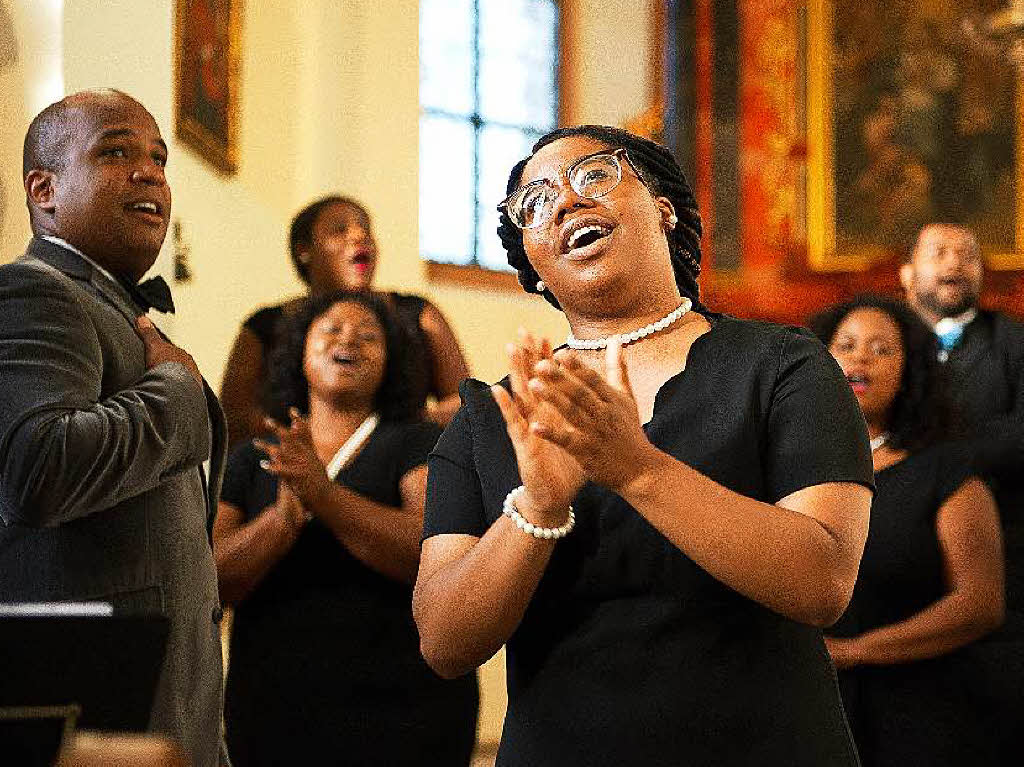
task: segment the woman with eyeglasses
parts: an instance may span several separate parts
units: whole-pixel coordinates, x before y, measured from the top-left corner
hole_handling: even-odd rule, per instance
[[[370,215],[361,204],[349,197],[331,195],[315,201],[301,210],[292,221],[289,236],[290,255],[300,279],[308,286],[308,296],[319,296],[339,289],[371,293],[378,256]],[[442,425],[448,422],[459,405],[458,383],[470,373],[455,335],[440,310],[423,297],[395,292],[376,292],[395,313],[415,345],[408,363],[416,368],[417,396],[424,406],[429,395],[433,400],[425,412],[430,419]],[[264,399],[268,360],[277,339],[277,330],[283,319],[301,306],[302,298],[260,309],[245,321],[230,353],[220,397],[228,423],[230,443],[236,444],[264,433],[263,421],[267,414]]]
[[[469,380],[460,388],[464,404],[431,453],[422,552],[413,605],[425,659],[445,677],[467,674],[507,643],[508,705],[498,765],[857,765],[821,630],[843,613],[853,587],[867,528],[873,474],[863,419],[837,365],[820,342],[797,330],[715,314],[698,303],[701,222],[692,193],[669,151],[615,127],[582,126],[550,132],[512,171],[498,231],[522,285],[563,310],[571,330],[564,349],[524,333],[509,349],[509,379],[493,387]]]
[[[441,429],[415,419],[418,409],[404,334],[381,298],[352,292],[317,296],[286,320],[269,368],[278,405],[270,441],[253,440],[235,449],[228,463],[213,538],[222,601],[235,607],[225,699],[226,738],[234,765],[430,765],[456,767],[469,764],[475,737],[477,690],[474,677],[451,681],[439,679],[422,660],[410,608],[412,583],[417,565],[426,476],[425,460]]]
[[[935,336],[908,307],[885,298],[866,296],[830,309],[812,320],[811,326],[839,362],[865,416],[871,441],[876,487],[869,534],[850,606],[825,639],[839,673],[846,711],[865,767],[924,765],[931,767],[998,764],[983,705],[977,696],[977,667],[971,644],[1000,625],[1004,611],[1003,559],[998,515],[991,492],[975,474],[963,450],[939,441],[950,437],[950,404]]]

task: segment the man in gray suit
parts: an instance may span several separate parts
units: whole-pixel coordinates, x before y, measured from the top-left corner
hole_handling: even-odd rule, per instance
[[[23,258],[0,268],[0,601],[102,600],[120,609],[159,611],[170,617],[170,638],[151,716],[151,729],[177,738],[196,766],[207,767],[222,761],[220,727],[222,692],[219,601],[209,536],[224,460],[224,415],[190,355],[167,341],[144,314],[151,307],[169,309],[169,291],[138,282],[156,259],[167,230],[172,200],[164,173],[167,149],[154,118],[135,100],[115,90],[76,93],[43,110],[31,124],[25,140],[24,179],[33,237]],[[211,478],[207,483],[202,464],[209,458]]]

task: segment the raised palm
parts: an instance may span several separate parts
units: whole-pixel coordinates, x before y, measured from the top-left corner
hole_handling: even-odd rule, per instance
[[[495,386],[492,390],[506,423],[506,427],[514,448],[521,477],[528,496],[537,508],[549,512],[556,517],[562,516],[584,481],[584,473],[577,460],[562,448],[537,434],[530,425],[544,420],[552,414],[546,412],[551,406],[537,399],[530,391],[528,383],[537,362],[551,357],[550,345],[546,341],[536,342],[527,334],[520,334],[519,345],[509,345],[511,396],[503,387]]]

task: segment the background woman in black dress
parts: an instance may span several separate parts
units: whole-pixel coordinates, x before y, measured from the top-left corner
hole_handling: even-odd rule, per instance
[[[412,582],[418,562],[427,456],[439,433],[438,426],[410,420],[418,410],[412,373],[404,358],[405,339],[383,302],[365,293],[331,295],[314,299],[288,323],[271,365],[277,401],[292,411],[269,425],[276,438],[273,442],[249,442],[237,449],[230,459],[213,536],[222,600],[235,606],[226,694],[226,734],[234,765],[329,764],[429,764],[447,767],[468,763],[475,736],[477,693],[475,677],[452,682],[439,679],[421,659],[410,607]]]
[[[378,254],[369,214],[361,204],[351,198],[333,195],[319,199],[303,208],[292,221],[289,236],[290,255],[298,275],[307,286],[309,295],[316,296],[339,290],[371,292]],[[414,379],[422,406],[430,394],[434,399],[427,413],[429,418],[443,425],[448,422],[458,406],[457,386],[470,373],[454,333],[439,309],[421,296],[379,291],[378,296],[388,304],[412,340],[414,348],[407,356],[407,363],[419,371]],[[266,363],[272,351],[281,318],[302,306],[302,299],[296,299],[283,304],[260,309],[244,321],[230,353],[222,385],[221,400],[228,423],[230,443],[234,444],[264,434]]]
[[[617,128],[583,126],[547,134],[512,172],[499,232],[523,286],[563,308],[577,346],[598,346],[596,339],[632,334],[637,342],[555,353],[525,333],[511,349],[509,387],[463,383],[463,406],[431,454],[423,549],[413,603],[424,656],[444,676],[456,677],[479,666],[507,641],[509,700],[498,765],[855,765],[857,760],[820,630],[840,616],[851,594],[867,527],[872,472],[863,420],[840,371],[822,344],[796,330],[686,309],[696,298],[701,223],[692,194],[669,151]]]
[[[970,644],[1001,624],[1004,608],[1003,561],[997,510],[987,486],[975,476],[967,456],[956,446],[938,442],[949,436],[949,406],[934,334],[905,306],[878,297],[863,297],[818,316],[811,324],[839,362],[862,408],[872,440],[876,485],[869,535],[851,605],[826,640],[840,676],[846,710],[865,766],[921,764],[931,767],[997,763],[976,690],[978,680]]]

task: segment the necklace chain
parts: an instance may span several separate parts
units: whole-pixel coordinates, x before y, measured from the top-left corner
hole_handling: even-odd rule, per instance
[[[634,342],[665,329],[673,324],[692,309],[692,301],[688,298],[684,298],[679,306],[659,320],[629,333],[609,336],[603,338],[589,339],[577,339],[570,330],[565,343],[571,348],[578,350],[597,350],[606,348],[611,341],[617,339],[624,345]]]

